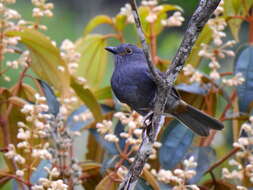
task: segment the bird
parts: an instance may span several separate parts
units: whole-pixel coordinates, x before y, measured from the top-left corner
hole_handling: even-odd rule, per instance
[[[132,109],[144,116],[154,109],[155,100],[157,92],[157,86],[153,77],[149,70],[145,55],[143,49],[139,48],[136,45],[125,43],[115,47],[111,46],[105,47],[105,49],[114,55],[114,69],[113,73],[111,77],[111,84],[112,90],[115,95],[119,101],[128,105]],[[223,124],[219,121],[213,118],[205,113],[190,105],[183,101],[173,85],[171,92],[167,96],[167,102],[165,106],[164,113],[165,115],[169,115],[173,117],[178,120],[197,134],[205,137],[209,135],[210,129],[221,130],[224,128]],[[160,76],[164,76],[164,73],[156,69]]]

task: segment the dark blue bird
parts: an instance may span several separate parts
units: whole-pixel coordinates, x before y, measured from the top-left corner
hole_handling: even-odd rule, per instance
[[[122,44],[117,47],[106,47],[105,49],[110,52],[114,54],[115,62],[115,66],[113,74],[111,79],[111,83],[112,89],[117,98],[122,102],[127,104],[134,110],[143,115],[147,114],[147,113],[153,109],[157,88],[155,83],[149,70],[143,50],[134,45],[130,44]],[[219,130],[223,129],[223,124],[215,119],[211,117],[181,100],[175,88],[173,88],[171,94],[168,94],[168,102],[165,107],[165,113],[171,115],[180,121],[199,135],[204,136],[209,136],[209,128]],[[158,71],[162,76],[163,72]]]

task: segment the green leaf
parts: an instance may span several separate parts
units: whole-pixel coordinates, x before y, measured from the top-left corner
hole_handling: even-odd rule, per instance
[[[94,94],[97,99],[98,100],[111,99],[112,97],[112,90],[110,86],[106,86],[108,87],[101,88],[95,91]]]
[[[252,6],[253,2],[252,0],[243,0],[245,1],[239,0],[224,0],[224,14],[225,18],[228,18],[232,16],[247,16],[250,8]],[[243,20],[241,19],[237,19],[233,18],[228,20],[228,24],[230,29],[233,36],[236,41],[239,41],[239,33]]]
[[[126,16],[121,14],[118,14],[114,19],[114,24],[117,29],[117,30],[122,31],[126,25]]]
[[[69,85],[69,74],[65,63],[63,59],[61,58],[59,49],[52,44],[48,37],[41,33],[33,29],[24,29],[21,31],[11,31],[7,32],[7,36],[14,36],[21,38],[20,42],[27,46],[30,51],[31,57],[32,58],[31,67],[34,72],[41,79],[45,80],[51,85],[55,87],[58,91],[64,94],[68,93]],[[61,66],[65,68],[65,72],[61,72],[58,70],[58,66]]]
[[[112,17],[111,19],[109,16],[103,15],[99,15],[90,20],[86,27],[85,28],[83,34],[86,35],[96,28],[98,26],[102,24],[107,24],[112,25],[113,23]]]
[[[249,112],[250,104],[252,103],[253,99],[253,52],[253,46],[246,46],[241,49],[237,55],[235,62],[235,73],[242,73],[243,77],[245,78],[245,82],[238,86],[237,87],[238,96],[239,100],[239,108],[240,112]]]
[[[90,89],[86,88],[85,88],[81,85],[76,82],[74,78],[71,78],[71,86],[74,90],[76,94],[85,104],[90,110],[92,113],[96,121],[102,121],[103,118],[100,105],[98,104],[97,100],[94,95],[92,91]]]
[[[202,43],[207,44],[211,41],[212,37],[212,32],[208,25],[206,25],[203,29],[198,38],[192,49],[191,53],[186,62],[186,64],[190,64],[195,67],[198,66],[201,60],[201,58],[198,54],[201,48],[202,48],[201,45]]]
[[[100,85],[104,78],[107,64],[107,53],[104,49],[106,46],[106,41],[103,35],[87,35],[87,36],[78,40],[76,44],[76,49],[81,55],[78,69],[77,70],[77,75],[83,77],[87,79],[89,85],[96,89]]]
[[[157,17],[157,18],[154,23],[153,22],[154,28],[153,35],[157,35],[161,33],[164,28],[164,27],[161,23],[162,20],[167,18],[167,12],[170,11],[178,10],[181,11],[182,9],[178,6],[167,4],[163,4],[165,5],[160,5],[162,8],[156,13]],[[140,6],[138,10],[139,12],[140,18],[144,32],[147,36],[150,36],[151,34],[151,25],[146,19],[149,14],[150,14],[151,10],[149,7],[145,6]]]

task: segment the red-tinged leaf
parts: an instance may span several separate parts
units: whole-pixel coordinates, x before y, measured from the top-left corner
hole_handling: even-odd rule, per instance
[[[108,189],[113,190],[117,190],[118,184],[119,183],[115,183],[117,182],[113,181],[111,177],[107,176],[105,176],[96,187],[95,190],[103,190],[107,189],[110,190]]]
[[[101,165],[97,163],[92,162],[88,162],[81,165],[82,169],[82,184],[85,189],[86,190],[94,190],[97,185],[102,179],[102,174],[101,176],[100,171]]]

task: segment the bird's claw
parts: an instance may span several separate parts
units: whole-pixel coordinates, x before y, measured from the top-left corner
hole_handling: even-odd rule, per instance
[[[147,127],[152,123],[152,120],[154,112],[152,111],[151,111],[146,115],[144,116],[143,121],[144,126]]]

